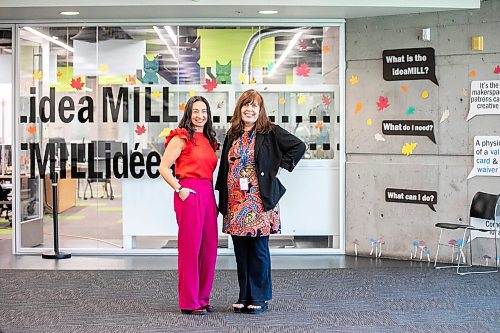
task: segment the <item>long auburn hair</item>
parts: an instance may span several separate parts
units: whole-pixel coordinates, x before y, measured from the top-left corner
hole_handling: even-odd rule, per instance
[[[243,134],[244,130],[244,123],[241,116],[241,110],[243,106],[252,103],[257,103],[260,107],[259,115],[255,124],[254,131],[260,134],[268,133],[272,128],[272,124],[267,114],[265,109],[264,100],[261,94],[253,89],[249,89],[251,90],[244,91],[237,101],[231,120],[231,126],[228,131],[227,135],[232,137],[233,139]]]
[[[203,131],[204,136],[207,138],[215,152],[217,147],[216,133],[213,128],[212,119],[210,108],[208,101],[202,96],[193,96],[186,102],[185,109],[183,116],[180,121],[178,127],[186,129],[189,135],[190,141],[194,142],[194,137],[195,129],[191,121],[193,104],[198,101],[202,102],[206,105],[207,113],[207,121],[204,126]]]

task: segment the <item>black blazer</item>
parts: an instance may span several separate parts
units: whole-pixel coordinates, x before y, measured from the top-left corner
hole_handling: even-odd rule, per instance
[[[272,129],[269,133],[263,134],[256,133],[255,146],[255,151],[256,169],[261,197],[265,211],[273,209],[284,194],[286,190],[279,180],[276,176],[280,167],[285,169],[291,172],[295,167],[306,151],[306,145],[299,139],[284,129],[277,125],[273,125]],[[219,191],[219,211],[222,215],[226,215],[228,202],[228,193],[227,180],[229,168],[228,154],[234,139],[226,135],[223,145],[221,159],[215,189]]]

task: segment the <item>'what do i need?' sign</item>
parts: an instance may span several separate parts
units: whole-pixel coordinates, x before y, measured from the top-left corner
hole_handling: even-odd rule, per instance
[[[476,136],[474,139],[474,167],[467,178],[469,179],[475,176],[500,176],[500,136]]]
[[[414,80],[429,80],[439,86],[435,72],[435,52],[433,48],[412,48],[408,49],[384,50],[382,55],[383,67],[383,76],[384,80],[389,81]]]

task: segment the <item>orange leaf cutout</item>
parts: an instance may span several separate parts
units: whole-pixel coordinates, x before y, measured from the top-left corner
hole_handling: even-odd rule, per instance
[[[356,105],[354,112],[357,113],[362,109],[362,103],[360,102],[359,101]]]
[[[57,76],[58,78],[62,77],[63,73],[61,71],[57,71]]]
[[[131,85],[135,85],[136,83],[136,76],[134,75],[130,75],[125,79],[126,83],[127,83]]]
[[[184,111],[185,109],[185,105],[186,104],[183,103],[179,104],[179,109],[180,111]]]
[[[28,133],[32,135],[35,134],[36,130],[36,127],[34,126],[29,126],[27,129]]]
[[[79,77],[75,79],[73,78],[70,85],[71,87],[76,89],[77,90],[82,90],[83,87],[85,83],[83,82],[81,82],[81,77]]]
[[[406,85],[403,85],[401,88],[403,92],[407,92],[408,88]]]
[[[330,50],[329,46],[328,45],[324,45],[322,48],[322,52],[324,53],[328,53]]]
[[[145,125],[136,125],[136,129],[135,131],[137,135],[141,135],[146,132],[146,130]]]
[[[470,71],[469,76],[473,78],[476,76],[476,72],[474,69]]]
[[[324,126],[324,125],[323,121],[317,121],[315,127],[319,129],[323,128]]]

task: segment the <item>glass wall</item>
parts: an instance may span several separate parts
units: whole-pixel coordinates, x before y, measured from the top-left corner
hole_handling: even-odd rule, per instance
[[[12,209],[13,185],[12,168],[13,162],[12,157],[13,135],[12,127],[13,115],[13,56],[12,29],[9,27],[0,27],[0,239],[12,238],[12,227],[13,213]]]
[[[282,179],[288,190],[283,203],[283,235],[274,237],[272,243],[279,247],[340,248],[338,212],[339,81],[340,26],[305,27],[237,26],[39,26],[19,26],[19,88],[20,168],[27,180],[23,187],[35,208],[21,217],[24,222],[39,217],[43,224],[37,247],[52,247],[52,183],[49,169],[59,174],[58,192],[60,246],[64,248],[125,252],[137,249],[176,249],[177,229],[173,207],[173,193],[157,171],[168,130],[177,127],[187,99],[194,95],[202,95],[209,100],[218,141],[222,143],[237,99],[244,90],[252,88],[262,92],[270,119],[298,136],[307,144],[308,150],[295,175],[313,186],[331,182],[322,199],[302,200],[300,209],[293,194],[299,195],[305,188],[286,174]],[[305,225],[304,217],[320,216],[315,226]],[[220,248],[232,247],[226,236],[220,234]],[[23,245],[23,250],[36,245],[31,243]]]

